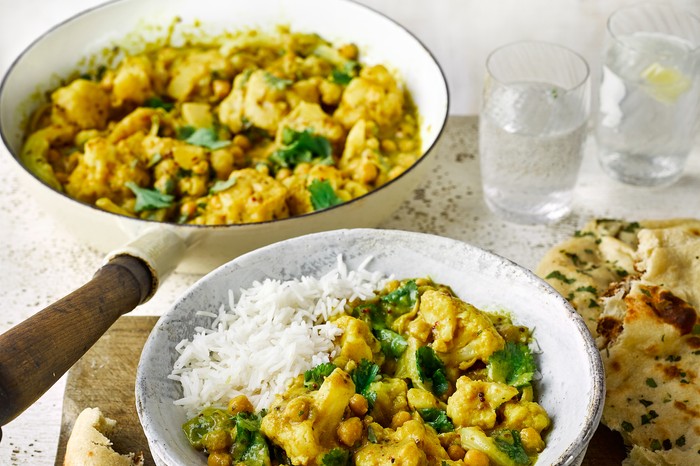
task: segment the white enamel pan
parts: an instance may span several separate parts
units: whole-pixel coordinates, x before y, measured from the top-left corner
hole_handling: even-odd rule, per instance
[[[0,427],[10,421],[42,395],[101,336],[118,317],[148,300],[171,270],[203,274],[244,253],[281,240],[309,233],[342,228],[375,227],[397,208],[423,178],[430,161],[429,155],[446,123],[449,104],[447,82],[436,60],[419,40],[397,23],[365,6],[346,0],[119,0],[88,10],[53,28],[30,45],[14,62],[0,87],[0,133],[8,154],[16,163],[16,171],[31,195],[82,241],[108,255],[91,282],[0,336]],[[77,69],[98,65],[103,51],[117,45],[127,52],[138,52],[144,43],[164,37],[176,17],[182,20],[174,29],[175,40],[193,29],[196,20],[200,25],[196,28],[209,34],[246,29],[272,30],[275,25],[288,25],[296,32],[314,32],[333,42],[353,42],[359,46],[364,63],[384,63],[399,74],[412,94],[421,116],[420,125],[424,156],[404,174],[368,195],[329,209],[294,218],[248,225],[202,226],[166,224],[120,216],[77,202],[50,188],[22,167],[18,160],[26,122],[50,90]]]

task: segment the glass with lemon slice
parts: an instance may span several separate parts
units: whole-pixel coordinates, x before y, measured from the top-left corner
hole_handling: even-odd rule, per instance
[[[643,186],[669,185],[679,179],[694,143],[700,112],[700,19],[686,12],[667,5],[647,3],[621,9],[612,14],[608,22],[608,37],[602,72],[596,130],[600,164],[605,172],[624,183]]]

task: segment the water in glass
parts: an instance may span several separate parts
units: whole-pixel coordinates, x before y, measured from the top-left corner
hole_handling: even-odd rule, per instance
[[[697,53],[693,54],[694,44],[683,39],[656,32],[638,32],[618,37],[612,42],[606,54],[600,90],[600,103],[596,136],[599,148],[599,159],[602,167],[608,174],[625,183],[648,186],[670,184],[680,177],[692,146],[698,113],[698,101],[700,90],[697,80]]]
[[[482,178],[485,199],[490,208],[510,220],[521,223],[551,223],[568,214],[582,158],[583,143],[586,135],[587,111],[582,104],[580,97],[552,84],[536,82],[523,82],[493,89],[483,106],[480,121],[480,146]]]

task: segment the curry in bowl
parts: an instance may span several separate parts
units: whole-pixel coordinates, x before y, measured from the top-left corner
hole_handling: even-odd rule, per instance
[[[537,401],[535,382],[537,367],[529,328],[514,324],[507,313],[487,313],[460,299],[450,288],[427,279],[377,279],[363,270],[346,272],[340,267],[319,279],[308,277],[288,281],[266,280],[242,291],[237,303],[220,310],[210,327],[176,346],[180,355],[169,378],[181,382],[184,396],[175,402],[194,415],[181,427],[191,446],[206,453],[208,466],[292,464],[299,465],[374,465],[405,464],[485,466],[523,466],[533,464],[544,447],[551,422],[548,413]]]
[[[51,92],[49,102],[34,113],[20,157],[23,164],[49,186],[75,199],[124,216],[174,223],[215,225],[263,222],[321,210],[361,196],[397,177],[422,155],[417,108],[399,78],[382,64],[363,65],[359,48],[350,42],[335,46],[317,34],[297,33],[281,26],[274,32],[244,31],[182,46],[152,47],[139,54],[125,56],[116,67],[97,69],[94,73],[78,76]]]

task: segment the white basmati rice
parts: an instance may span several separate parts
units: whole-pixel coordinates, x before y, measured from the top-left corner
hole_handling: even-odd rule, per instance
[[[341,329],[326,321],[332,316],[345,312],[347,303],[355,299],[368,299],[375,295],[375,291],[383,287],[387,278],[379,272],[370,272],[365,268],[370,259],[365,260],[355,271],[349,271],[339,255],[336,268],[320,278],[308,277],[285,281],[266,279],[262,282],[254,282],[250,288],[240,290],[240,298],[235,303],[233,292],[229,290],[229,303],[221,305],[218,314],[202,312],[198,314],[213,318],[210,328],[198,327],[192,340],[184,340],[176,346],[179,355],[169,378],[181,382],[184,397],[174,402],[186,409],[189,418],[209,406],[225,406],[230,398],[245,393],[257,410],[269,407],[275,395],[283,392],[292,378],[322,362],[327,362],[335,356],[334,339],[342,333]]]

